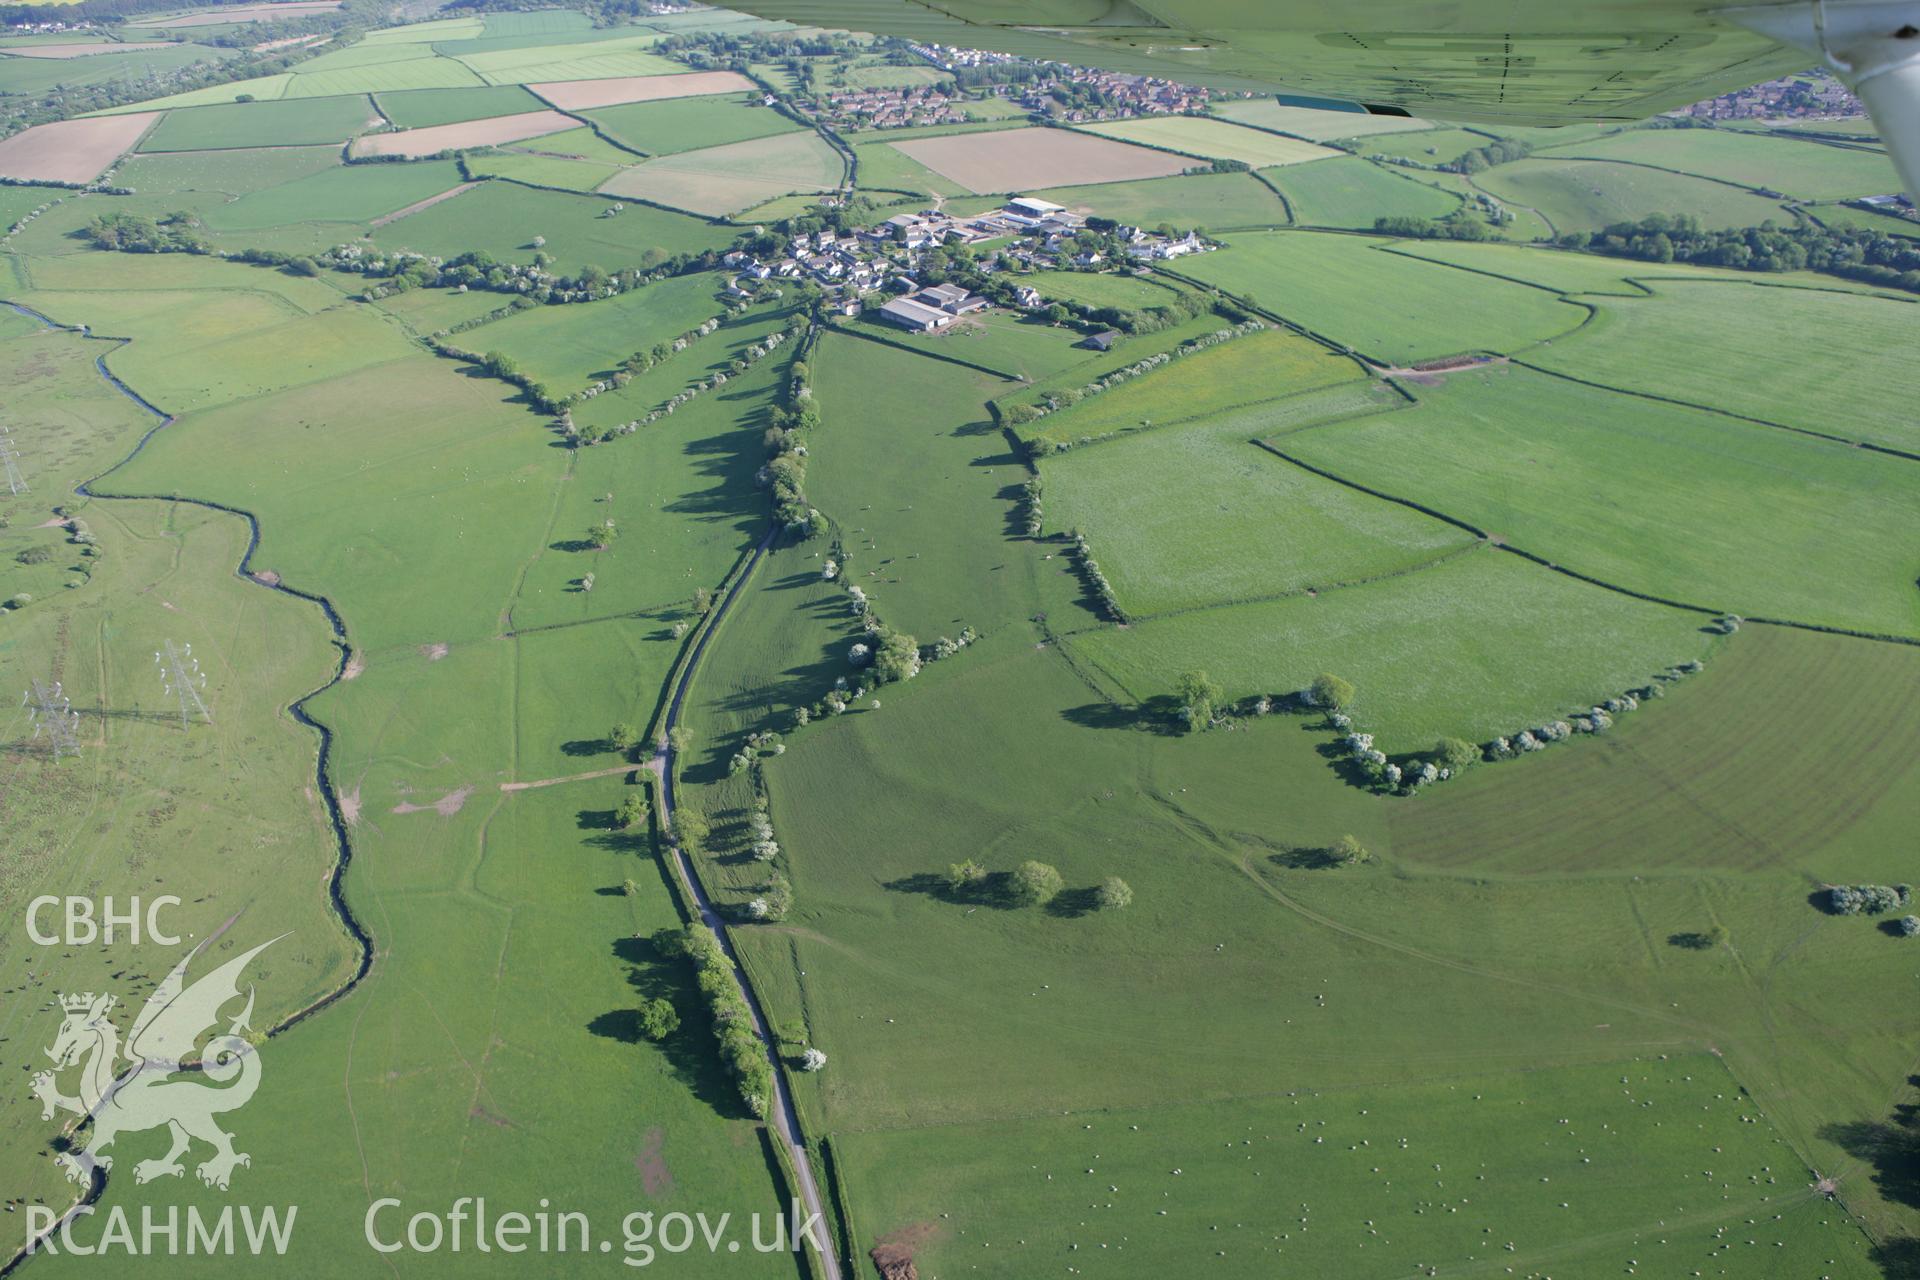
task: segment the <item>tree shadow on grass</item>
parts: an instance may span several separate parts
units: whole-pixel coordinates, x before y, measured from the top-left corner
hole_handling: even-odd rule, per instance
[[[1184,734],[1184,724],[1177,715],[1178,702],[1170,696],[1160,696],[1136,705],[1099,702],[1061,710],[1062,717],[1075,725],[1096,729],[1144,731],[1158,736],[1175,737]]]
[[[674,1076],[705,1104],[727,1117],[745,1117],[747,1110],[722,1066],[708,1008],[693,983],[692,967],[684,958],[662,954],[649,938],[620,938],[611,945],[615,956],[630,966],[626,979],[641,1003],[662,997],[670,1002],[681,1016],[681,1026],[659,1043],[649,1042],[640,1031],[638,1008],[610,1010],[588,1021],[591,1033],[637,1047],[651,1043],[666,1059]]]
[[[1916,1107],[1910,1103],[1897,1106],[1888,1121],[1862,1121],[1831,1124],[1820,1129],[1819,1136],[1839,1146],[1850,1155],[1868,1164],[1873,1170],[1872,1181],[1882,1196],[1891,1202],[1911,1208],[1920,1208],[1920,1130],[1916,1129]]]
[[[1277,866],[1298,870],[1336,870],[1344,865],[1333,847],[1293,847],[1269,855],[1269,860]]]
[[[604,738],[597,739],[575,739],[562,744],[561,750],[566,756],[579,758],[603,754],[617,750],[612,742]]]
[[[563,539],[549,544],[549,549],[566,553],[581,553],[596,550],[596,545],[587,539]]]
[[[883,883],[882,887],[894,892],[923,894],[945,903],[973,908],[987,907],[999,910],[1018,910],[1023,906],[1013,896],[1011,873],[993,872],[984,876],[971,887],[956,890],[943,875],[932,873],[918,873]]]
[[[576,816],[577,829],[591,831],[604,831],[617,830],[617,818],[614,809],[578,809]]]
[[[1096,886],[1063,890],[1047,903],[1045,910],[1048,915],[1057,918],[1075,919],[1093,914],[1099,910],[1099,890]]]

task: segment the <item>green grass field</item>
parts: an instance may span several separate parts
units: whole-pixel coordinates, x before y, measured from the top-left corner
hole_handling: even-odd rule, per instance
[[[1913,694],[1920,657],[1912,648],[1776,627],[1745,627],[1714,660],[1707,675],[1677,684],[1653,715],[1629,715],[1592,750],[1544,754],[1506,769],[1477,771],[1391,820],[1394,854],[1412,866],[1472,874],[1551,876],[1592,873],[1797,871],[1820,879],[1847,874],[1898,877],[1900,840],[1888,823],[1920,790]],[[1502,838],[1508,829],[1559,833],[1553,857]],[[1656,791],[1672,795],[1671,804],[1644,803]]]
[[[1249,130],[1224,121],[1184,116],[1152,117],[1084,126],[1084,131],[1111,138],[1207,158],[1233,160],[1259,168],[1290,165],[1324,158],[1334,153],[1325,148],[1259,130]]]
[[[1321,671],[1336,670],[1360,689],[1354,715],[1385,751],[1421,750],[1443,734],[1481,741],[1539,724],[1648,681],[1672,664],[1701,656],[1708,646],[1697,617],[1583,584],[1490,547],[1407,574],[1306,595],[1176,615],[1124,629],[1100,628],[1073,634],[1066,642],[1072,653],[1105,673],[1131,702],[1142,703],[1170,692],[1179,673],[1199,667],[1224,684],[1231,698],[1303,689]]]
[[[1179,359],[1153,372],[1092,396],[1075,406],[1052,413],[1021,430],[1039,439],[1062,442],[1139,429],[1152,424],[1163,425],[1359,377],[1363,371],[1354,361],[1334,354],[1310,340],[1278,329],[1232,339]]]
[[[186,151],[342,142],[376,122],[375,113],[365,96],[347,96],[318,101],[237,103],[172,111],[162,118],[141,143],[142,152]]]
[[[1109,273],[1055,270],[1035,273],[1025,282],[1049,299],[1060,299],[1092,307],[1148,308],[1169,303],[1179,295],[1176,287],[1155,281],[1151,276],[1134,277]]]
[[[1041,466],[1048,532],[1083,532],[1128,616],[1137,618],[1204,606],[1326,589],[1416,569],[1473,544],[1474,537],[1453,526],[1340,485],[1287,463],[1255,443],[1272,429],[1262,405],[1152,430],[1045,460]],[[1257,337],[1236,345],[1260,346]]]
[[[1475,176],[1474,183],[1505,202],[1537,209],[1551,222],[1556,233],[1597,230],[1617,222],[1636,221],[1656,213],[1685,210],[1710,227],[1754,227],[1766,221],[1784,222],[1787,216],[1778,202],[1717,182],[1639,165],[1580,159],[1560,159],[1553,152],[1493,168]],[[1643,147],[1637,140],[1653,136],[1647,132],[1626,135],[1632,145],[1620,148],[1622,158],[1640,159]]]
[[[433,161],[414,164],[367,164],[333,167],[246,195],[208,215],[208,224],[219,231],[241,232],[299,222],[335,222],[364,223],[460,185],[463,180],[454,161]]]
[[[520,86],[485,86],[476,88],[424,89],[390,91],[377,94],[375,100],[380,109],[395,125],[405,128],[425,127],[541,110],[544,104]]]
[[[599,188],[607,195],[635,197],[698,213],[718,216],[739,211],[771,198],[792,193],[831,190],[840,183],[845,168],[839,153],[814,132],[791,132],[651,159],[625,170]]]
[[[1089,1271],[1182,1275],[1202,1256],[1218,1276],[1395,1275],[1512,1267],[1543,1275],[1685,1274],[1727,1262],[1834,1276],[1878,1276],[1865,1235],[1808,1190],[1805,1166],[1711,1055],[1692,1053],[1512,1074],[1464,1075],[1384,1089],[1273,1092],[1221,1102],[1132,1111],[1101,1109],[987,1124],[834,1136],[835,1152],[854,1170],[854,1197],[873,1240],[895,1240],[923,1270],[1009,1277],[1042,1274],[1089,1258]],[[1658,1238],[1646,1229],[1656,1220],[1671,1224]]]
[[[1444,192],[1371,162],[1351,157],[1340,157],[1272,172],[1264,175],[1285,194],[1298,224],[1371,229],[1379,217],[1393,216],[1442,218],[1460,208],[1460,201]]]
[[[1836,199],[1894,191],[1900,185],[1886,156],[1874,152],[1783,137],[1713,129],[1628,130],[1602,139],[1554,145],[1550,154],[1555,157],[1629,160],[1807,199]]]
[[[1364,156],[1407,159],[1423,165],[1437,165],[1452,162],[1467,152],[1490,145],[1498,129],[1489,127],[1485,133],[1464,127],[1442,128],[1412,132],[1382,133],[1352,140],[1353,150]]]
[[[182,900],[158,917],[173,933],[206,937],[237,911],[264,937],[295,932],[252,971],[260,980],[255,1026],[271,1026],[348,979],[358,954],[330,910],[323,878],[336,856],[332,834],[311,794],[316,736],[283,708],[327,681],[338,663],[317,608],[236,577],[248,530],[238,517],[172,503],[81,500],[72,488],[118,463],[155,421],[98,377],[92,362],[112,344],[46,331],[10,312],[0,351],[0,379],[28,492],[0,497],[0,588],[33,595],[33,603],[0,615],[0,678],[25,690],[31,680],[61,680],[79,718],[80,755],[55,762],[31,739],[24,712],[14,708],[0,733],[0,820],[8,831],[0,904],[24,926],[29,900],[43,895],[174,894]],[[34,945],[22,926],[0,943],[0,977],[10,991],[36,993],[10,1002],[3,1023],[10,1061],[50,1043],[59,1017],[47,1008],[55,991],[113,991],[136,1006],[178,958],[178,951],[126,939],[60,949]],[[64,1205],[71,1190],[42,1153],[50,1130],[24,1088],[0,1105],[7,1155],[0,1168],[11,1197]],[[155,676],[153,651],[167,640],[193,646],[214,720],[185,727]],[[85,548],[48,522],[56,505],[80,521],[93,541]],[[21,564],[17,555],[51,553],[41,564]]]
[[[860,189],[871,191],[901,191],[952,196],[970,195],[967,189],[921,164],[887,142],[878,140],[852,143],[858,161],[857,180]]]
[[[1920,337],[1920,306],[1878,297],[1806,289],[1676,280],[1655,283],[1656,297],[1608,300],[1598,321],[1574,338],[1539,354],[1543,366],[1603,384],[1661,395],[1797,427],[1920,453],[1920,430],[1899,387],[1898,372]],[[1759,363],[1747,358],[1755,350],[1791,351],[1791,359]]]
[[[40,94],[59,88],[71,88],[119,83],[137,83],[149,76],[175,71],[199,63],[211,66],[232,56],[229,50],[199,44],[184,44],[143,50],[89,55],[76,58],[0,57],[0,94],[15,95]]]
[[[560,270],[571,272],[591,263],[610,270],[626,265],[652,266],[669,257],[724,246],[731,234],[700,219],[632,204],[615,216],[606,216],[611,200],[538,190],[508,182],[489,182],[474,190],[387,224],[373,233],[375,244],[448,257],[478,249],[503,260],[528,263],[539,250],[531,241],[542,235]]]
[[[123,161],[116,171],[117,181],[143,194],[209,192],[236,198],[341,165],[338,144],[310,146],[136,154]]]
[[[1422,131],[1434,128],[1431,122],[1417,119],[1346,111],[1324,110],[1283,105],[1271,98],[1257,98],[1249,100],[1228,100],[1215,105],[1215,113],[1228,120],[1322,142],[1388,133]]]
[[[1126,223],[1154,227],[1164,224],[1214,230],[1285,225],[1288,220],[1287,209],[1275,193],[1250,174],[1199,174],[1112,184],[1099,184],[1042,190],[1033,194],[1078,212],[1111,218]],[[862,148],[862,182],[866,182],[865,152]]]
[[[1469,350],[1518,351],[1573,329],[1585,314],[1545,292],[1495,279],[1462,280],[1460,272],[1422,266],[1381,252],[1366,238],[1293,232],[1228,236],[1227,250],[1184,260],[1179,272],[1252,299],[1260,305],[1376,359],[1394,363],[1429,360]]]
[[[560,156],[503,151],[473,154],[467,157],[467,168],[474,176],[505,179],[535,187],[586,194],[594,191],[621,171],[617,165],[603,161],[574,159]]]
[[[847,1209],[847,1280],[911,1253],[918,1275],[1328,1277],[1890,1277],[1920,1228],[1910,1181],[1914,950],[1896,920],[1828,914],[1824,885],[1908,880],[1920,787],[1920,646],[1747,620],[1739,628],[1572,576],[1756,615],[1920,638],[1912,461],[1735,416],[1900,446],[1912,302],[1808,272],[1760,278],[1517,246],[1549,228],[1529,213],[1486,245],[1277,229],[1287,212],[1353,225],[1474,195],[1466,179],[1353,158],[1065,189],[1060,204],[1123,222],[1242,230],[1144,279],[1065,273],[1035,281],[1091,304],[1143,305],[1204,280],[1392,367],[1469,351],[1509,354],[1620,390],[1509,363],[1383,379],[1287,327],[1229,340],[1024,425],[1011,413],[1227,325],[1214,314],[1092,351],[1078,333],[996,309],[929,336],[847,318],[765,360],[632,433],[576,448],[512,386],[423,349],[423,335],[504,352],[563,392],[719,312],[721,273],[678,274],[608,300],[507,310],[511,294],[418,288],[368,303],[360,276],[96,249],[78,231],[99,212],[192,213],[218,250],[332,246],[621,270],[714,250],[839,188],[841,163],[805,131],[740,135],[784,118],[727,96],[597,112],[659,158],[639,165],[583,127],[474,161],[499,178],[389,223],[372,222],[460,181],[450,164],[341,165],[341,109],[424,124],[512,111],[524,83],[751,58],[795,93],[828,89],[837,61],[885,77],[883,45],[715,10],[639,17],[536,9],[480,13],[340,40],[281,74],[192,91],[165,121],[192,145],[127,160],[128,197],[0,190],[0,218],[52,204],[7,241],[14,299],[130,345],[47,332],[0,310],[0,397],[30,492],[0,497],[0,603],[1,691],[57,676],[81,709],[82,759],[49,762],[0,710],[0,906],[44,893],[179,892],[187,929],[235,947],[293,928],[257,969],[256,1029],[331,987],[357,956],[326,898],[336,848],[298,699],[332,737],[323,763],[352,847],[343,893],[374,942],[373,969],[350,996],[261,1047],[262,1089],[227,1126],[252,1158],[227,1194],[128,1174],[164,1137],[129,1137],[100,1208],[300,1204],[287,1270],[318,1277],[520,1275],[528,1258],[365,1249],[368,1204],[391,1195],[410,1213],[484,1195],[490,1211],[584,1210],[614,1267],[624,1214],[776,1212],[791,1192],[725,1069],[691,971],[648,940],[683,917],[650,829],[613,824],[650,772],[609,734],[679,707],[675,800],[713,825],[693,858],[765,1011],[815,1170]],[[1710,221],[1779,203],[1624,160],[1649,147],[1767,171],[1787,191],[1843,189],[1882,155],[1781,136],[1582,125],[1510,132],[1548,151],[1474,181],[1566,169],[1569,209],[1690,208]],[[1400,796],[1365,787],[1332,723],[1285,698],[1326,670],[1353,681],[1355,726],[1405,762],[1445,733],[1484,743],[1653,683],[1663,690],[1609,729]],[[0,1066],[41,1069],[56,990],[116,990],[124,1023],[178,948],[33,947],[0,939]],[[1291,158],[1310,136],[1431,163],[1475,135],[1413,119],[1302,110],[1221,94],[1218,120],[1146,119],[1123,127]],[[585,438],[646,414],[802,318],[792,289],[571,412]],[[72,1197],[46,1157],[59,1130],[21,1087],[0,1104],[0,1189],[15,1210]],[[803,491],[822,527],[770,538],[769,424],[799,384],[812,395]],[[235,577],[247,522],[182,501],[81,499],[72,485],[128,451],[150,420],[94,367],[177,414],[111,483],[245,508],[259,519],[254,583]],[[870,679],[849,584],[930,660],[833,715],[824,697]],[[181,731],[151,665],[160,639],[194,642],[215,723]],[[957,193],[892,144],[945,129],[855,135],[862,185]],[[1186,733],[1171,694],[1191,671],[1281,705]],[[1047,533],[1079,527],[1134,620],[1111,623],[1061,538],[1026,533],[1036,469]],[[659,1260],[693,1277],[818,1275],[820,1268],[724,1247]],[[1022,909],[1000,891],[1025,859],[1058,867],[1060,895]],[[258,1274],[250,1256],[143,1258],[154,1276]],[[794,891],[785,919],[755,924],[749,906],[777,871]],[[639,1005],[661,996],[683,1021],[658,1044],[641,1035]],[[760,797],[780,848],[760,862],[746,818]],[[638,195],[562,193],[613,174],[652,185]],[[672,33],[721,37],[683,62],[657,48]],[[696,594],[738,580],[729,608],[701,623]],[[947,886],[962,859],[988,869],[979,891]],[[684,703],[668,695],[697,641]],[[1330,866],[1348,834],[1369,856]]]
[[[715,97],[695,97],[628,104],[584,113],[610,134],[635,150],[654,155],[677,153],[801,130],[801,126],[784,114],[737,94]]]
[[[1920,482],[1907,463],[1818,440],[1516,369],[1450,375],[1442,385],[1416,389],[1422,405],[1414,410],[1292,435],[1286,452],[1361,484],[1428,505],[1537,555],[1615,585],[1716,610],[1906,636],[1920,635],[1919,562],[1898,531],[1920,514]]]
[[[560,392],[576,390],[592,380],[611,377],[626,356],[675,339],[722,312],[713,274],[695,273],[667,279],[597,302],[560,307],[535,307],[466,332],[457,340],[464,348],[481,352],[504,351],[533,376]]]
[[[844,81],[849,88],[890,88],[928,85],[951,84],[952,76],[936,67],[922,64],[899,65],[881,64],[857,65],[844,70]],[[836,81],[842,77],[834,76]]]

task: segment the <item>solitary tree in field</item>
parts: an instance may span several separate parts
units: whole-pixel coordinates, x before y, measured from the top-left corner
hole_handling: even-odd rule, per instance
[[[1011,881],[1012,897],[1021,905],[1035,906],[1044,905],[1057,896],[1064,886],[1059,872],[1050,865],[1031,860],[1022,864],[1013,874]]]
[[[1331,848],[1330,855],[1334,864],[1343,867],[1354,866],[1369,859],[1371,855],[1357,838],[1350,833],[1339,838]]]
[[[663,1040],[678,1028],[680,1021],[677,1011],[669,1001],[663,998],[655,998],[644,1003],[639,1010],[639,1023],[642,1033],[650,1040],[658,1042]]]
[[[1333,712],[1343,712],[1353,704],[1356,692],[1352,684],[1339,676],[1329,673],[1321,673],[1312,683],[1310,691],[1316,705]]]
[[[1130,905],[1133,899],[1133,892],[1127,882],[1118,877],[1109,877],[1103,883],[1097,893],[1097,902],[1101,910],[1115,910],[1122,909]]]
[[[1196,670],[1183,673],[1176,682],[1175,695],[1180,704],[1180,714],[1188,732],[1198,732],[1207,728],[1212,721],[1215,707],[1224,696],[1224,690],[1203,671]]]
[[[637,794],[632,794],[624,798],[617,807],[615,816],[617,826],[623,830],[629,830],[641,824],[646,820],[650,807],[645,798]]]
[[[608,740],[615,749],[623,752],[632,750],[639,742],[639,733],[632,724],[625,722],[618,722],[608,731]]]
[[[586,535],[587,542],[597,550],[606,550],[612,546],[618,535],[617,527],[614,521],[610,518],[589,526]]]
[[[705,587],[699,587],[694,590],[690,603],[694,615],[704,617],[712,609],[713,599],[711,590]]]

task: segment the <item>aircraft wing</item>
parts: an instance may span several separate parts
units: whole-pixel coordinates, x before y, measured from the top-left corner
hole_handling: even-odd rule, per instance
[[[1807,67],[1809,57],[1688,4],[1662,0],[1589,0],[1583,3],[1516,0],[746,0],[734,7],[799,24],[899,35],[918,41],[994,50],[1218,87],[1315,96],[1399,107],[1414,115],[1531,124],[1640,118]]]
[[[992,50],[1216,87],[1335,99],[1437,119],[1541,125],[1587,120],[1636,120],[1824,62],[1863,95],[1899,161],[1920,129],[1920,102],[1913,84],[1920,70],[1920,0],[1811,0],[1734,8],[1676,0],[728,0],[730,7],[798,24],[902,36],[915,41]]]

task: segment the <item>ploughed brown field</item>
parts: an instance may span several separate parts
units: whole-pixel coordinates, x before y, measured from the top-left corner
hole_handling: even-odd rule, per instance
[[[69,120],[35,126],[0,142],[0,175],[7,178],[80,183],[91,182],[138,141],[160,112],[140,112],[104,117]]]
[[[209,12],[195,13],[137,25],[160,28],[181,28],[274,20],[279,18],[305,16],[341,7],[342,0],[292,0],[292,2],[229,7]]]
[[[450,149],[500,145],[577,128],[580,122],[556,111],[546,110],[363,136],[355,141],[354,152],[361,155],[399,155],[413,157],[431,156]]]
[[[1038,188],[1105,183],[1179,174],[1198,163],[1190,158],[1060,129],[1033,128],[920,138],[890,144],[912,159],[974,192],[983,194],[1019,191]]]
[[[533,83],[524,87],[562,110],[578,111],[635,102],[756,90],[757,86],[747,78],[731,71],[714,71],[564,82]]]

